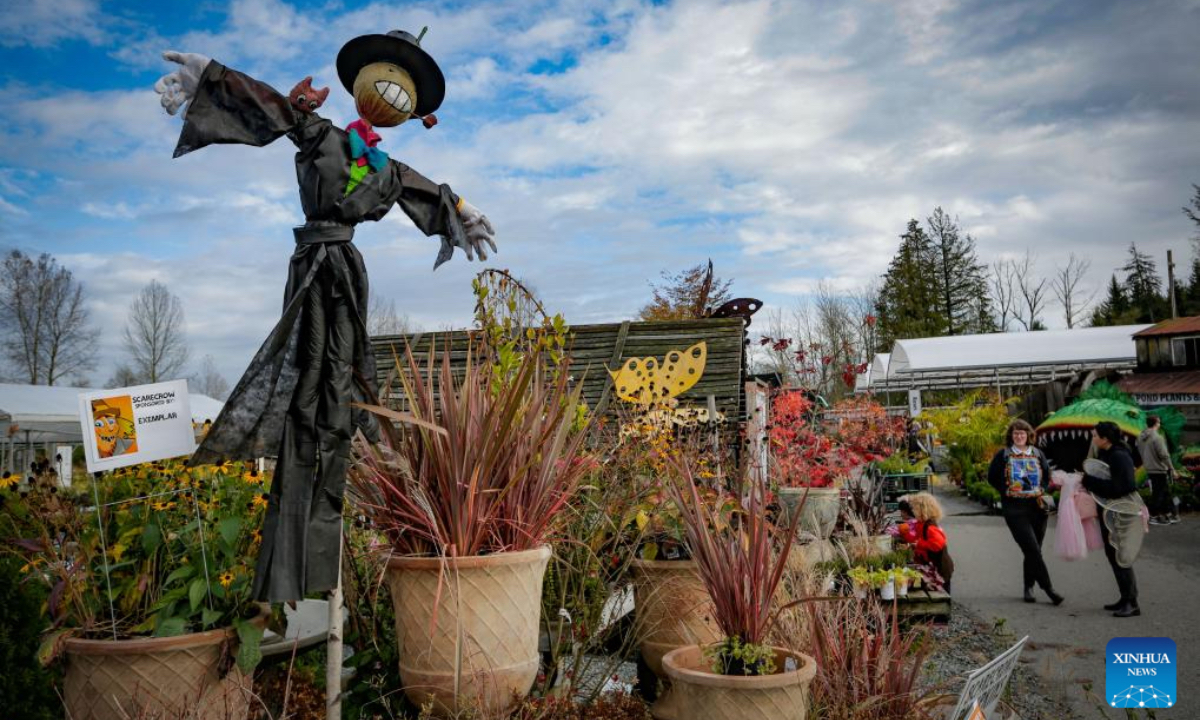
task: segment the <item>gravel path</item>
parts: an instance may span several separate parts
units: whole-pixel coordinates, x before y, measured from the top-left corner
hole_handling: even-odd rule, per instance
[[[939,693],[956,694],[962,689],[967,675],[1004,651],[1018,640],[1002,626],[995,627],[961,604],[954,603],[950,624],[937,627],[934,634],[939,648],[927,663],[922,678],[922,685]],[[1009,683],[1007,701],[1019,714],[1022,720],[1046,720],[1072,717],[1069,709],[1058,700],[1028,659],[1023,657]]]

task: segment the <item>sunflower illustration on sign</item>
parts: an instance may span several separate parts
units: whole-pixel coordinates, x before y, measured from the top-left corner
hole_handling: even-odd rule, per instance
[[[678,396],[695,386],[704,373],[707,356],[707,342],[701,341],[683,351],[669,351],[661,362],[655,357],[628,358],[619,370],[609,370],[618,397],[627,402],[646,407],[673,407]]]
[[[103,459],[137,452],[137,438],[133,420],[131,396],[125,395],[116,397],[99,399],[91,401],[93,423],[96,442],[97,455]]]

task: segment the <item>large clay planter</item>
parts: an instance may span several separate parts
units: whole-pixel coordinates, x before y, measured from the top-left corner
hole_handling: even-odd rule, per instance
[[[823,540],[829,539],[836,525],[840,509],[840,488],[800,488],[787,487],[779,489],[779,497],[790,518],[804,500],[799,522],[800,530],[810,533]]]
[[[777,674],[761,676],[720,675],[712,672],[709,660],[704,656],[702,648],[694,645],[677,649],[664,656],[663,665],[679,696],[680,717],[697,720],[806,720],[809,707],[809,687],[816,673],[816,661],[808,655],[775,647]],[[789,658],[795,662],[796,668],[790,671],[783,671]]]
[[[418,707],[432,701],[436,713],[442,717],[473,710],[484,717],[503,714],[517,697],[524,697],[530,690],[539,670],[539,623],[544,572],[552,552],[548,546],[531,550],[454,559],[398,557],[389,558],[387,577],[395,610],[400,675],[407,695]]]
[[[662,659],[665,654],[680,647],[698,643],[711,644],[721,638],[714,619],[712,602],[693,561],[658,561],[636,560],[632,563],[636,613],[635,631],[644,661],[663,683],[663,688],[651,710],[653,716],[659,720],[684,720],[687,716],[678,714],[677,699],[663,668]]]
[[[66,661],[63,692],[67,715],[72,720],[125,720],[132,717],[186,717],[198,720],[241,720],[247,717],[253,701],[252,677],[244,675],[234,663],[222,678],[220,671],[226,643],[236,643],[236,631],[229,628],[173,637],[112,640],[67,639],[64,646]],[[257,621],[265,626],[266,616],[261,615]]]

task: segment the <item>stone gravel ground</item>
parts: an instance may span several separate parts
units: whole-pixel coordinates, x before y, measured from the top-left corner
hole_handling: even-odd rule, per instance
[[[956,695],[962,688],[969,673],[981,667],[1013,645],[1019,638],[1012,635],[1003,625],[995,626],[956,602],[952,610],[952,620],[946,625],[937,627],[934,633],[938,648],[924,669],[922,685],[936,692]],[[1074,717],[1068,707],[1059,700],[1062,695],[1044,679],[1051,676],[1046,669],[1033,666],[1032,661],[1023,658],[1010,680],[1006,700],[1023,720],[1057,720]]]

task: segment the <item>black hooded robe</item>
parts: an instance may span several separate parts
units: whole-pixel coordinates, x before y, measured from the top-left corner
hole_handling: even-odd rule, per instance
[[[376,377],[365,324],[368,293],[366,268],[351,239],[358,222],[379,220],[397,203],[424,234],[443,236],[438,263],[447,260],[453,245],[466,245],[455,193],[391,159],[383,170],[370,173],[347,195],[351,158],[348,134],[320,116],[296,111],[285,96],[265,84],[213,61],[206,68],[185,116],[175,158],[216,142],[264,146],[286,134],[297,147],[295,163],[305,225],[294,229],[296,247],[290,263],[282,317],[262,345],[189,464],[252,459],[276,453],[277,459],[254,582],[254,597],[272,602],[300,600],[308,593],[330,590],[338,582],[342,503],[352,435],[357,427],[372,437],[378,431],[370,417],[350,405],[365,398]]]

